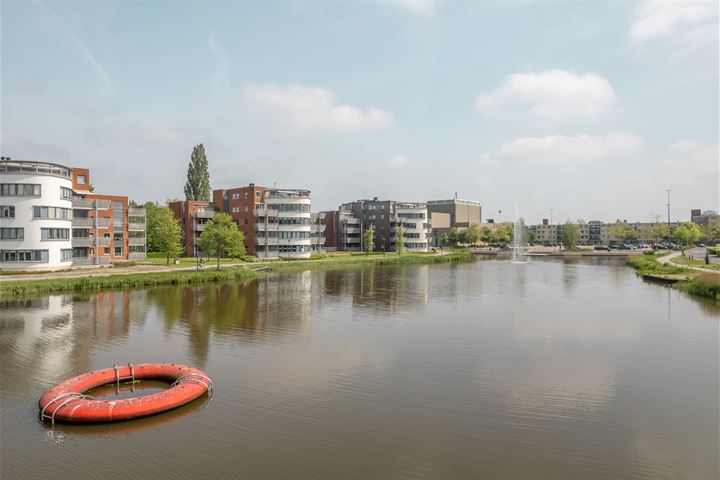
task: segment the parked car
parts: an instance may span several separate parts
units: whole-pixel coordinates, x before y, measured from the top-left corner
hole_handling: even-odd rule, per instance
[[[628,244],[622,244],[618,246],[619,251],[620,250],[631,250],[632,248],[632,246]]]
[[[665,249],[665,246],[663,244],[657,243],[655,244],[653,244],[652,247],[653,249],[660,250]]]
[[[702,243],[700,243],[696,245],[698,246],[696,247],[702,248],[706,248],[706,245]]]
[[[596,245],[594,248],[594,250],[599,251],[611,251],[611,248],[608,246],[600,245]]]

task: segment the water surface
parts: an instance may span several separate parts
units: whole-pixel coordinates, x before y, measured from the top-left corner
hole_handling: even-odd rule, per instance
[[[54,296],[3,304],[0,323],[1,477],[11,479],[64,478],[133,479],[137,478],[350,479],[530,478],[577,479],[709,479],[718,477],[718,330],[720,311],[716,305],[661,286],[644,283],[617,260],[541,260],[522,265],[497,260],[458,264],[366,267],[340,271],[312,271],[263,277],[251,283],[102,293],[88,297]],[[126,362],[182,362],[205,370],[215,381],[215,395],[163,415],[137,421],[98,426],[42,425],[37,419],[37,400],[45,390],[73,375]],[[155,392],[163,385],[149,383],[137,395]]]

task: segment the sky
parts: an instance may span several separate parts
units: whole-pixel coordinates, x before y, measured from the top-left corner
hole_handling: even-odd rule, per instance
[[[52,2],[3,0],[0,6],[1,33],[0,148],[4,156],[90,168],[96,193],[125,194],[138,202],[182,198],[187,167],[194,144],[205,144],[212,188],[230,188],[250,184],[312,190],[313,210],[331,210],[343,202],[374,197],[410,202],[459,197],[482,202],[484,219],[511,220],[517,210],[532,225],[553,214],[555,223],[566,219],[651,221],[667,216],[667,189],[671,190],[671,220],[688,220],[691,208],[720,210],[718,3],[714,2],[489,1],[467,2],[412,1],[340,2]]]

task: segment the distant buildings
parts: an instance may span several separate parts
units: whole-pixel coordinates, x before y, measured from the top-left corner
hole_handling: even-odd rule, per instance
[[[89,169],[73,168],[47,162],[19,161],[3,158],[0,162],[2,181],[0,185],[0,269],[57,269],[80,265],[107,265],[114,261],[141,259],[146,257],[145,209],[129,206],[127,197],[95,194],[91,185]]]
[[[213,202],[183,201],[171,202],[169,206],[181,224],[185,254],[189,256],[197,256],[202,253],[198,248],[198,242],[207,222],[220,212],[226,213],[232,217],[238,228],[244,234],[246,253],[263,258],[308,258],[314,253],[321,253],[324,249],[324,217],[311,214],[310,190],[268,188],[252,184],[248,186],[228,189],[218,189],[213,191]]]
[[[716,211],[710,210],[693,209],[691,212],[691,221],[699,225],[707,225],[713,223],[720,223],[720,216]]]
[[[326,227],[325,246],[328,250],[359,251],[363,249],[362,231],[373,229],[373,251],[382,252],[397,251],[398,227],[402,228],[404,251],[428,252],[430,240],[430,226],[427,205],[421,202],[402,202],[391,200],[380,200],[376,197],[372,199],[359,200],[342,204],[337,211],[323,212]]]
[[[453,228],[463,229],[468,227],[473,224],[482,224],[482,212],[481,205],[478,201],[465,200],[454,198],[447,200],[434,200],[426,202],[432,228],[431,237],[431,246],[436,247],[441,247],[443,233],[448,233]]]

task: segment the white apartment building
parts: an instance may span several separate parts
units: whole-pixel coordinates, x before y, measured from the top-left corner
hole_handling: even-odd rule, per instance
[[[3,158],[0,162],[0,268],[28,270],[33,269],[59,269],[71,267],[73,263],[73,253],[71,232],[73,215],[72,202],[73,194],[71,169],[64,166],[46,162],[18,161]]]
[[[394,208],[395,212],[392,220],[391,227],[392,237],[391,244],[397,251],[397,227],[401,225],[403,233],[405,251],[412,252],[424,252],[428,251],[431,231],[428,216],[427,205],[424,203],[414,203],[394,202]]]
[[[311,218],[311,206],[310,191],[295,189],[267,189],[264,194],[263,201],[255,206],[255,226],[256,234],[255,238],[256,252],[258,258],[287,258],[294,259],[311,257],[313,249],[313,228]]]

